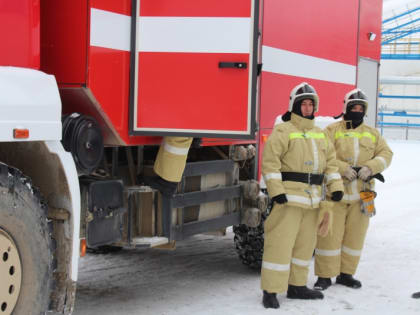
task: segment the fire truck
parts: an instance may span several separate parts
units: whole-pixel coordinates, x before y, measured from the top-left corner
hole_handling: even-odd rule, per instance
[[[320,97],[320,116],[339,115],[344,94],[358,85],[370,96],[368,120],[375,125],[379,64],[382,0],[323,1],[287,0],[28,0],[0,0],[0,314],[43,314],[50,311],[71,315],[75,299],[79,257],[89,248],[174,247],[174,243],[195,234],[216,231],[222,233],[228,226],[234,226],[236,247],[243,262],[256,267],[262,250],[262,222],[269,201],[260,184],[260,162],[265,140],[271,132],[277,116],[287,111],[289,91],[304,80],[314,86]],[[183,176],[175,195],[168,197],[143,184],[138,177],[153,174],[153,163],[163,136],[185,136],[194,137]]]

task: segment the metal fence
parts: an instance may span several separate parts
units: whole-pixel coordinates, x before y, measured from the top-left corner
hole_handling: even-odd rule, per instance
[[[384,135],[384,129],[397,129],[405,131],[405,139],[408,140],[411,133],[415,139],[420,139],[420,114],[416,114],[408,113],[405,111],[401,111],[387,112],[379,111],[378,116],[377,127],[380,128],[381,135]],[[394,130],[393,135],[401,134]],[[409,130],[411,131],[409,135]]]

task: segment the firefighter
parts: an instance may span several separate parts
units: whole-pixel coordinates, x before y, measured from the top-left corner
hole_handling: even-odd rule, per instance
[[[318,97],[313,87],[305,82],[295,87],[291,92],[288,112],[281,118],[286,122],[276,126],[265,145],[262,163],[262,173],[270,196],[274,203],[272,210],[265,223],[264,227],[265,237],[261,276],[261,287],[263,291],[263,304],[265,308],[279,308],[279,303],[275,294],[287,291],[287,297],[294,299],[323,299],[323,293],[310,289],[306,286],[309,265],[315,248],[318,224],[319,208],[321,197],[321,188],[324,178],[334,201],[339,201],[343,195],[343,185],[335,162],[335,153],[332,145],[320,128],[314,126],[314,113],[318,111]],[[323,222],[329,218],[322,218]]]
[[[192,142],[193,138],[189,137],[164,137],[159,149],[154,165],[154,170],[157,176],[151,177],[144,177],[144,183],[149,186],[160,191],[163,194],[167,196],[171,196],[175,193],[178,183],[180,182],[185,168],[188,152]]]
[[[368,108],[368,101],[366,96],[359,88],[345,94],[343,112],[340,116],[344,115],[342,120],[327,126],[326,132],[335,147],[339,170],[344,182],[345,193],[341,202],[334,205],[334,220],[331,234],[324,238],[319,238],[317,244],[315,252],[315,274],[319,277],[316,282],[314,288],[318,290],[326,290],[332,283],[331,278],[337,276],[336,283],[352,288],[360,288],[362,284],[352,276],[356,273],[369,223],[369,218],[373,213],[365,211],[359,193],[367,188],[373,189],[373,183],[372,176],[381,172],[390,165],[393,153],[377,130],[366,125],[363,121]],[[373,196],[371,207],[373,208]]]

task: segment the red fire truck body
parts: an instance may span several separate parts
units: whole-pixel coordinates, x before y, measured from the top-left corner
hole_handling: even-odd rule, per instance
[[[262,150],[278,116],[287,112],[290,90],[304,80],[316,88],[320,99],[319,116],[333,116],[340,113],[344,95],[356,86],[362,88],[370,98],[368,122],[375,125],[379,65],[382,0],[321,1],[287,0],[30,0],[12,1],[0,0],[0,192],[0,253],[4,258],[0,270],[17,270],[13,275],[0,273],[0,306],[5,314],[39,314],[51,309],[68,315],[72,312],[75,296],[79,250],[84,251],[86,245],[95,249],[110,245],[125,247],[170,245],[191,235],[211,231],[220,231],[231,225],[261,226],[261,215],[267,209],[268,197],[261,192],[258,184]],[[164,197],[137,180],[138,175],[149,174],[162,136],[188,136],[196,138],[189,152],[187,165],[176,195],[171,198]],[[25,204],[13,200],[26,200]]]
[[[142,137],[136,135],[183,134],[187,133],[199,136],[228,136],[253,138],[255,119],[255,104],[256,78],[254,68],[257,47],[254,32],[257,27],[255,15],[258,11],[253,1],[196,1],[164,1],[156,7],[153,2],[143,1],[138,6],[130,0],[118,1],[44,1],[45,10],[41,10],[43,24],[41,28],[41,69],[56,76],[62,97],[64,112],[90,111],[101,124],[107,145],[140,145],[160,142],[158,138]],[[245,64],[244,68],[220,68],[220,62],[237,62]]]

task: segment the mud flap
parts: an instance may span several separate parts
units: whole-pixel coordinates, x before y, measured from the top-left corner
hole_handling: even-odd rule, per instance
[[[123,207],[123,183],[118,180],[97,180],[93,181],[85,181],[84,183],[88,185],[87,190],[87,196],[88,200],[87,204],[88,210],[86,229],[86,239],[88,247],[95,247],[114,243],[120,241],[122,238],[123,221],[122,216],[126,209]]]

